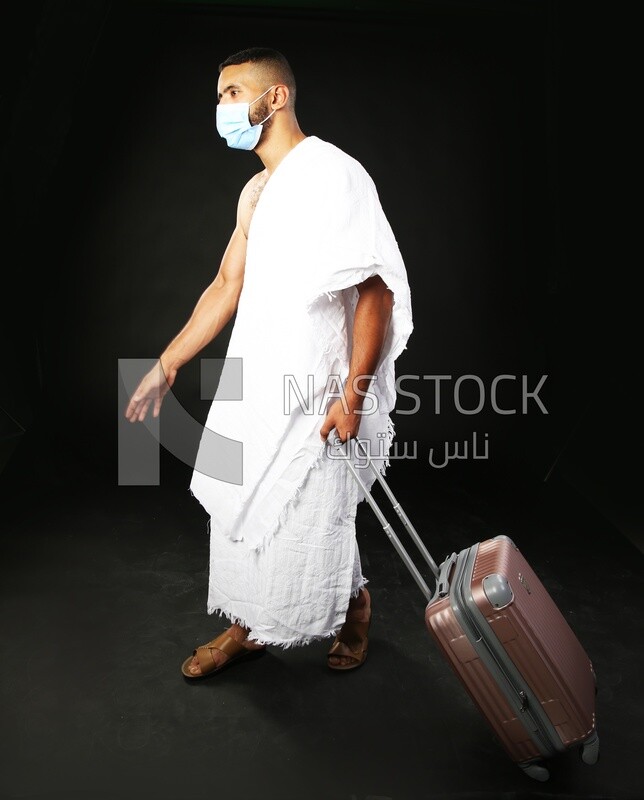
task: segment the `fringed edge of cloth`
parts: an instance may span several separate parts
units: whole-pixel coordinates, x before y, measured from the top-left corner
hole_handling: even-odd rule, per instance
[[[300,494],[303,488],[305,482],[311,470],[320,468],[322,460],[325,456],[326,452],[326,442],[321,441],[320,452],[313,456],[313,460],[305,469],[301,479],[287,499],[275,522],[264,534],[261,541],[254,547],[248,550],[257,553],[261,553],[270,543],[278,529],[284,524],[284,520],[286,513]],[[207,520],[207,532],[209,536],[212,532],[212,517],[209,516]],[[199,501],[189,485],[188,491],[192,497]]]
[[[251,550],[260,553],[269,545],[280,527],[284,524],[287,513],[300,495],[307,478],[312,469],[319,469],[323,458],[327,457],[327,442],[323,442],[320,452],[306,468],[301,479],[287,500],[275,523],[264,534],[260,543]],[[391,446],[395,437],[395,427],[391,415],[387,414],[387,454],[379,466],[375,461],[380,474],[385,477],[386,471],[390,464],[389,454]],[[358,485],[357,504],[364,502],[366,497]],[[370,478],[368,483],[372,484],[375,478]],[[358,430],[358,439],[361,434]]]
[[[247,639],[258,644],[263,645],[277,646],[286,649],[296,647],[305,646],[313,642],[327,639],[338,634],[342,626],[331,629],[323,633],[307,635],[287,640],[279,639],[273,639],[259,635],[250,630]],[[218,614],[218,616],[227,618],[233,624],[237,624],[244,628],[252,628],[245,619],[231,613],[222,608],[208,606],[208,615]],[[358,587],[351,593],[350,597],[356,597],[364,586],[370,581],[363,577]]]
[[[322,442],[320,452],[306,468],[299,483],[295,487],[273,525],[264,535],[261,541],[252,551],[260,554],[269,544],[278,530],[284,523],[286,514],[300,495],[307,477],[312,469],[319,469],[323,458],[326,457],[327,442]],[[387,455],[377,467],[380,474],[386,478],[386,471],[390,464],[389,454],[395,435],[395,425],[389,413],[387,419]],[[360,486],[358,486],[357,505],[366,500],[366,496],[364,495]],[[212,533],[211,526],[212,519],[208,516],[207,525],[208,536]],[[197,499],[190,487],[188,487],[189,493]],[[358,439],[361,434],[358,430]]]

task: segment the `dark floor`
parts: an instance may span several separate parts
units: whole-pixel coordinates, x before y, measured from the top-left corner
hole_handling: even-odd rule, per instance
[[[324,662],[330,641],[284,651],[273,647],[261,660],[242,664],[200,684],[187,685],[178,668],[193,647],[223,628],[223,619],[206,615],[207,543],[204,512],[188,491],[189,469],[166,458],[159,487],[128,487],[65,454],[62,443],[39,443],[22,442],[4,469],[2,485],[2,724],[1,797],[67,800],[177,800],[181,798],[237,800],[413,800],[424,798],[643,798],[644,786],[639,762],[644,716],[641,674],[644,558],[641,551],[556,474],[546,483],[462,480],[437,475],[431,486],[414,486],[412,462],[397,462],[390,472],[391,486],[437,558],[490,535],[510,533],[531,562],[594,660],[599,683],[598,706],[601,758],[595,766],[585,766],[574,752],[551,762],[551,781],[537,785],[507,760],[429,638],[423,623],[424,599],[365,503],[358,508],[359,542],[374,609],[368,663],[355,673],[331,673]]]

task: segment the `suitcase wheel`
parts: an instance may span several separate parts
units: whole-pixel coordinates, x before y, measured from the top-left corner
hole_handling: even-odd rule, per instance
[[[581,756],[583,763],[590,765],[594,765],[597,761],[599,757],[599,738],[596,731],[586,741],[583,745],[581,752]]]
[[[519,766],[523,771],[527,775],[531,778],[538,781],[543,782],[547,781],[550,776],[549,770],[547,768],[542,762],[530,762],[520,763]]]

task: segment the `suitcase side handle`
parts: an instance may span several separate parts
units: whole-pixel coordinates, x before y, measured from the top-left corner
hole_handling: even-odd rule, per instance
[[[363,481],[350,458],[350,450],[351,438],[346,442],[347,452],[345,458],[347,465],[380,523],[385,533],[392,543],[425,597],[429,603],[433,595],[420,572],[404,547],[377,503]],[[430,568],[435,580],[438,581],[440,572],[438,567],[400,504],[397,500],[388,484],[373,463],[360,440],[355,438],[356,446],[366,460],[369,467],[382,487],[394,510]],[[344,444],[335,431],[333,442],[334,446],[342,453],[340,445]]]

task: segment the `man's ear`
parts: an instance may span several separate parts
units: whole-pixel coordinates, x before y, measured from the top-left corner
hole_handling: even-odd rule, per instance
[[[289,90],[287,86],[283,84],[278,84],[274,87],[272,107],[275,111],[287,105],[289,95]]]

